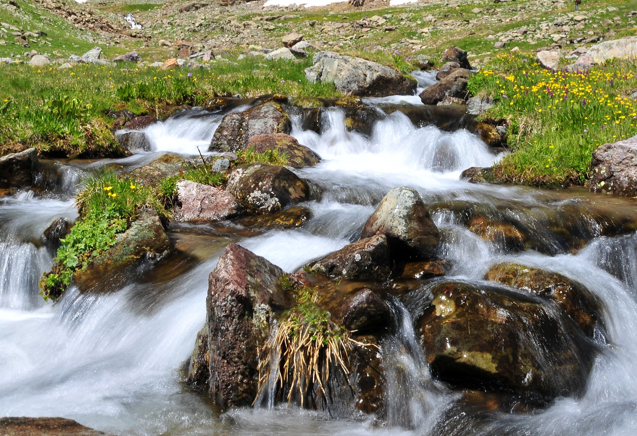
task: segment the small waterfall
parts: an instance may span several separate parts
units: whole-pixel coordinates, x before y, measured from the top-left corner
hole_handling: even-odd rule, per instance
[[[410,314],[401,302],[397,298],[392,298],[390,305],[395,332],[384,339],[381,346],[386,383],[385,396],[385,403],[388,425],[406,428],[417,428],[422,434],[435,423],[434,417],[442,410],[446,408],[453,396],[442,392],[434,383],[430,374],[423,349],[416,336]]]

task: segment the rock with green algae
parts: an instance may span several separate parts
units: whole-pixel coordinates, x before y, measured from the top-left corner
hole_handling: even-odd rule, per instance
[[[165,178],[179,174],[183,170],[184,159],[182,156],[172,153],[166,153],[149,163],[133,170],[130,174],[140,183],[146,186],[158,186],[161,182]]]
[[[432,300],[415,322],[432,372],[436,378],[456,388],[483,390],[487,392],[503,392],[518,395],[527,402],[545,404],[559,396],[573,396],[583,393],[597,348],[574,323],[552,304],[538,297],[487,285],[448,281],[438,284],[431,289]]]
[[[239,218],[238,223],[246,227],[255,228],[294,228],[301,227],[305,222],[311,218],[311,211],[309,208],[302,206],[292,206],[292,207],[270,214],[243,217],[245,218]]]
[[[76,271],[73,277],[76,284],[81,291],[109,291],[116,288],[120,283],[119,279],[125,280],[126,273],[145,262],[155,262],[164,257],[171,250],[171,243],[157,213],[154,209],[146,208],[141,210],[138,217],[125,232],[118,234],[116,244],[93,259],[87,267]]]

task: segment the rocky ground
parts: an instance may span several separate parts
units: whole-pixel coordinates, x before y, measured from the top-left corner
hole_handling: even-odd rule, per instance
[[[477,0],[471,1],[452,1],[432,0],[391,8],[386,1],[371,1],[358,8],[341,2],[321,9],[298,7],[264,7],[264,1],[227,3],[214,1],[169,1],[162,3],[99,2],[93,1],[80,5],[71,0],[0,0],[0,56],[18,59],[27,52],[45,53],[52,58],[80,54],[92,45],[100,45],[108,58],[135,49],[147,60],[158,61],[177,56],[187,57],[208,51],[215,53],[268,51],[282,47],[282,37],[295,31],[316,48],[333,50],[346,54],[364,54],[368,58],[392,64],[417,54],[435,55],[451,44],[460,46],[469,51],[469,57],[483,59],[518,46],[521,50],[562,49],[567,54],[575,49],[601,40],[634,34],[637,21],[637,11],[629,0],[584,2],[576,13],[571,2],[530,0],[508,1]],[[131,12],[137,26],[133,26],[125,17]]]

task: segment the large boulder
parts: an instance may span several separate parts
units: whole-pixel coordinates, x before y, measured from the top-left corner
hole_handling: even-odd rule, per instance
[[[0,157],[0,189],[23,188],[30,187],[33,183],[38,161],[36,148],[31,148],[24,151],[7,155]]]
[[[460,68],[454,71],[439,82],[423,90],[420,95],[420,98],[423,104],[430,105],[435,105],[442,101],[447,97],[457,98],[466,100],[468,97],[467,85],[471,72],[467,69]]]
[[[250,138],[256,135],[283,133],[289,134],[291,130],[291,123],[289,117],[283,110],[279,104],[271,101],[251,108],[241,113],[231,113],[225,116],[213,135],[208,151],[227,152],[235,152],[245,149]]]
[[[306,76],[310,82],[315,83],[319,81],[333,83],[339,91],[345,94],[364,96],[414,95],[417,85],[417,80],[406,76],[391,68],[365,59],[341,55],[333,52],[324,51],[315,54],[313,60],[315,65],[305,70]]]
[[[438,229],[433,222],[423,201],[417,191],[404,187],[399,187],[391,190],[387,193],[366,223],[361,234],[361,238],[368,238],[376,234],[381,234],[387,236],[391,254],[393,259],[429,259],[434,256],[440,237]]]
[[[147,208],[141,210],[137,218],[124,233],[118,234],[116,244],[92,260],[88,267],[76,271],[74,275],[75,282],[79,289],[83,291],[93,290],[108,291],[117,288],[130,270],[146,262],[155,262],[164,257],[170,251],[171,243],[157,213],[154,209]],[[103,280],[106,276],[110,280]]]
[[[311,273],[324,275],[334,280],[344,279],[349,280],[375,280],[382,281],[386,280],[391,272],[388,242],[386,235],[375,235],[369,238],[362,239],[307,265],[304,270]]]
[[[288,204],[294,204],[309,200],[310,190],[306,182],[301,179],[285,167],[257,163],[235,169],[228,178],[227,191],[238,199],[239,203],[249,212],[256,214],[272,213],[280,210]]]
[[[460,67],[466,69],[471,70],[472,68],[468,60],[468,54],[466,51],[454,46],[452,46],[444,52],[442,56],[442,60],[448,62],[454,62],[458,63]]]
[[[106,434],[82,425],[73,420],[64,418],[48,417],[37,418],[25,417],[2,417],[0,420],[0,434],[3,436],[106,436]]]
[[[263,258],[235,244],[229,244],[219,259],[214,271],[210,274],[207,301],[207,315],[209,366],[209,394],[216,404],[223,409],[234,407],[250,406],[256,397],[258,384],[258,350],[263,344],[274,316],[285,307],[278,287],[279,279],[283,271]]]
[[[582,285],[562,275],[523,265],[512,263],[501,263],[491,267],[484,276],[486,280],[495,281],[514,288],[534,294],[554,303],[576,323],[588,337],[594,338],[596,331],[603,331],[601,302],[591,292]]]
[[[115,137],[120,145],[125,149],[132,153],[147,152],[151,151],[152,146],[144,131],[136,131],[120,130],[115,133]]]
[[[82,62],[87,63],[97,63],[100,59],[102,51],[102,49],[101,48],[97,46],[82,55],[81,60]]]
[[[590,190],[594,192],[600,192],[634,197],[637,196],[637,136],[614,143],[608,143],[601,146],[593,152],[591,177],[590,182]]]
[[[559,396],[579,395],[584,391],[595,354],[596,348],[581,332],[574,323],[564,317],[562,312],[549,303],[537,297],[494,287],[457,282],[442,282],[431,290],[433,301],[416,322],[432,373],[437,378],[456,388],[483,390],[487,392],[504,392],[517,395],[527,401],[543,404]]]
[[[312,166],[320,162],[320,157],[314,152],[306,146],[299,144],[297,139],[287,134],[280,133],[270,134],[258,135],[251,137],[246,145],[246,149],[254,148],[257,153],[263,153],[269,151],[275,151],[288,155],[288,165],[298,169],[307,166]]]
[[[559,66],[560,56],[559,51],[555,51],[541,50],[536,55],[536,62],[540,64],[543,67],[547,69],[554,70]]]
[[[186,180],[182,180],[177,183],[177,200],[180,205],[176,209],[174,218],[178,221],[215,221],[224,220],[238,215],[241,211],[241,207],[235,197],[231,194],[219,188]]]
[[[589,65],[595,63],[602,63],[610,59],[617,58],[633,58],[637,57],[637,36],[632,36],[615,40],[605,41],[589,48],[587,52],[580,57],[577,62],[579,64]]]

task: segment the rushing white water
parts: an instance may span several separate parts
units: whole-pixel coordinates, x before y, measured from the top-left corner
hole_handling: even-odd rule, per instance
[[[398,111],[377,122],[369,136],[345,130],[343,111],[327,110],[321,134],[300,129],[300,119],[294,119],[293,136],[323,157],[317,166],[296,171],[313,185],[320,196],[307,204],[313,216],[301,229],[268,231],[255,237],[219,236],[204,225],[188,239],[194,258],[180,265],[160,264],[156,273],[134,279],[117,292],[106,294],[81,294],[71,287],[57,304],[44,303],[37,294],[37,279],[51,265],[51,256],[42,243],[42,233],[55,218],[76,219],[72,200],[56,199],[54,190],[44,199],[25,193],[0,201],[0,416],[63,416],[114,434],[141,435],[378,435],[634,435],[637,431],[637,335],[637,237],[633,234],[617,237],[600,237],[599,201],[524,188],[475,185],[459,180],[460,171],[473,166],[489,166],[498,159],[477,137],[466,131],[444,132],[432,126],[417,128]],[[309,261],[357,240],[365,222],[387,190],[397,186],[410,186],[422,193],[443,236],[438,254],[452,263],[450,278],[480,281],[489,267],[503,261],[513,261],[565,274],[590,288],[603,302],[607,337],[593,368],[586,393],[580,398],[558,399],[552,406],[528,415],[491,412],[485,416],[462,410],[455,412],[454,405],[460,395],[432,380],[409,313],[398,299],[390,301],[396,332],[382,341],[387,389],[386,424],[378,425],[372,416],[359,421],[325,421],[323,415],[287,406],[234,410],[218,417],[203,397],[184,388],[182,368],[191,353],[197,332],[205,321],[207,277],[224,245],[233,240],[292,273]],[[193,112],[180,115],[145,129],[155,151],[170,151],[190,155],[207,146],[222,116]],[[498,241],[487,242],[468,230],[466,220],[475,211],[525,229],[532,250],[513,252]],[[555,228],[568,228],[591,243],[574,255]],[[150,153],[119,161],[132,168],[153,159]],[[90,172],[110,161],[75,167]],[[627,202],[609,206],[616,212],[633,206]],[[179,227],[177,233],[197,230],[197,225]],[[68,183],[60,190],[72,190]]]

